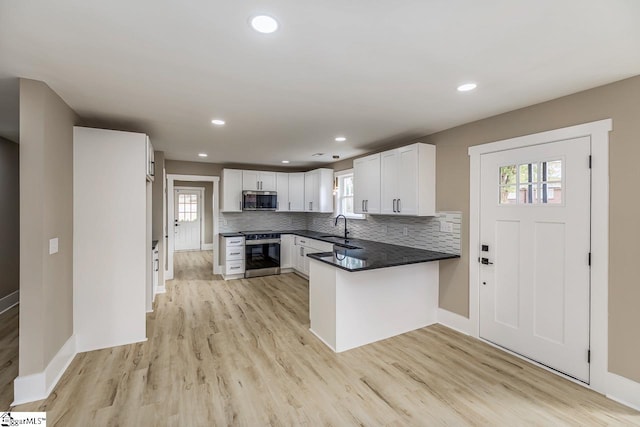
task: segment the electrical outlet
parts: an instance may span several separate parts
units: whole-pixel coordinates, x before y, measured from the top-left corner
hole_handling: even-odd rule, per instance
[[[445,221],[441,221],[440,224],[440,230],[441,232],[452,233],[453,231],[453,223],[451,222]]]
[[[403,229],[403,234],[404,236],[408,236],[408,228],[406,225]]]

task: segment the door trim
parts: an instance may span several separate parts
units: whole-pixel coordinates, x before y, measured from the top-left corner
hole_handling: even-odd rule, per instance
[[[597,121],[498,141],[490,143],[469,147],[468,152],[470,159],[470,212],[469,235],[469,334],[479,339],[479,297],[480,275],[478,260],[480,245],[480,163],[481,155],[501,151],[588,136],[591,142],[592,169],[591,174],[591,244],[592,262],[590,274],[591,280],[591,299],[590,314],[591,318],[590,339],[591,352],[590,375],[590,388],[601,393],[606,393],[606,379],[608,371],[608,271],[609,237],[608,233],[609,217],[609,133],[612,129],[612,119]]]
[[[198,205],[198,211],[200,226],[200,239],[199,250],[204,250],[205,242],[205,223],[206,221],[204,204],[205,198],[205,191],[204,187],[175,186],[174,187],[174,197],[176,190],[182,190],[195,192],[199,192],[200,202]],[[174,222],[175,220],[175,205],[174,208]],[[174,204],[175,202],[175,196],[174,198]]]
[[[167,174],[167,209],[168,225],[174,223],[175,216],[174,209],[174,181],[196,181],[213,182],[213,244],[214,248],[213,253],[213,274],[220,274],[221,270],[219,263],[219,241],[218,236],[219,232],[218,228],[219,210],[219,185],[220,177],[216,176],[187,175],[177,174]],[[173,258],[175,245],[174,240],[174,233],[168,231],[165,235],[167,243],[167,257],[168,261],[165,270],[165,280],[172,280],[174,276]]]

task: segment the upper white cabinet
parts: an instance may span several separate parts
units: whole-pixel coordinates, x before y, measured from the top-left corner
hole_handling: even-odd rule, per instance
[[[285,212],[289,211],[289,173],[276,173],[276,181],[277,203],[277,207],[276,211],[281,212]]]
[[[379,214],[381,211],[380,207],[381,187],[381,175],[380,162],[381,156],[379,153],[354,160],[354,212],[360,214],[364,213]]]
[[[276,191],[276,172],[254,171],[250,171],[246,170],[242,172],[242,190],[259,191]]]
[[[303,212],[305,204],[305,173],[289,173],[289,182],[288,187],[289,191],[288,196],[288,210],[292,212]]]
[[[305,189],[304,194],[304,211],[309,212],[314,212],[329,213],[333,212],[333,170],[324,168],[304,173],[304,185]]]
[[[392,215],[421,216],[435,216],[435,146],[421,143],[418,143],[392,150],[386,151],[380,154],[381,192],[380,213]]]
[[[145,135],[146,137],[146,172],[147,180],[153,181],[155,177],[155,166],[154,149],[150,141],[149,137]]]
[[[242,208],[243,170],[227,169],[223,169],[222,174],[222,179],[221,210],[224,212],[241,212]]]

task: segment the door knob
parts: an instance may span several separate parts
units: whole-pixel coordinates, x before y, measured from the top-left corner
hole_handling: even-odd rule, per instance
[[[481,263],[485,265],[493,265],[493,262],[490,262],[488,258],[481,258]]]

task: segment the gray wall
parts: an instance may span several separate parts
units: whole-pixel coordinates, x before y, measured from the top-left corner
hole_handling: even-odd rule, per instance
[[[53,91],[44,82],[20,79],[20,299],[19,376],[41,372],[73,333],[73,249],[72,244],[73,222],[73,126],[78,123],[78,118],[72,109]],[[54,237],[59,237],[59,252],[51,256],[48,252],[48,241]]]
[[[610,134],[609,277],[609,371],[640,383],[640,337],[637,326],[640,322],[640,290],[637,265],[640,258],[640,247],[638,243],[637,222],[640,217],[640,201],[635,197],[640,176],[640,169],[637,164],[640,157],[640,76],[631,78],[468,124],[421,138],[421,142],[431,143],[437,145],[437,210],[462,211],[462,262],[443,265],[440,270],[440,307],[468,317],[469,299],[468,265],[469,229],[469,166],[468,147],[480,144],[608,118],[613,119],[613,130]],[[333,164],[336,170],[352,168],[353,158]],[[407,143],[401,140],[396,146]]]
[[[181,181],[174,181],[174,187],[191,187],[204,188],[204,228],[205,244],[209,244],[213,243],[213,182]]]
[[[0,236],[3,236],[0,240],[0,299],[18,290],[19,286],[19,259],[20,237],[19,233],[20,217],[20,209],[19,202],[20,198],[19,175],[19,144],[0,138]]]

